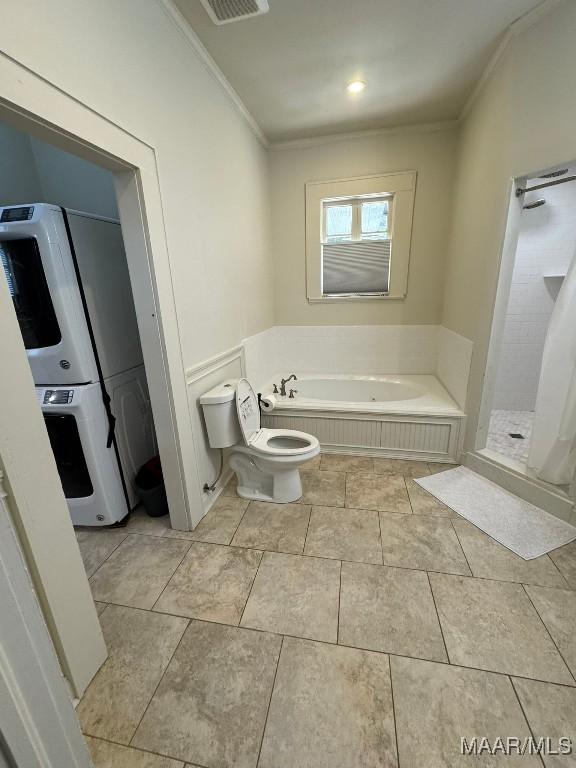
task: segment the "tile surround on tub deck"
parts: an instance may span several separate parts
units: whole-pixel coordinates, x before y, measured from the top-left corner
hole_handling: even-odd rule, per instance
[[[277,371],[283,371],[285,375],[295,369],[316,373],[363,375],[386,374],[425,374],[436,375],[457,402],[460,408],[464,407],[472,350],[471,341],[439,325],[404,325],[320,326],[275,326],[245,339],[243,343],[246,375],[258,389]]]
[[[297,361],[299,369],[317,373],[349,373],[353,374],[394,373],[429,373],[435,371],[438,342],[438,326],[281,326],[276,329],[277,346],[281,353],[281,362],[294,365]]]

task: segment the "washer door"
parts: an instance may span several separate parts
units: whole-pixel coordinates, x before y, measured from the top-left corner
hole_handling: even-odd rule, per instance
[[[67,499],[87,497],[93,495],[93,486],[86,462],[75,416],[71,414],[55,413],[44,413],[43,415],[63,488],[64,494]]]
[[[62,338],[43,267],[36,238],[29,237],[22,239],[0,242],[0,256],[18,320],[24,344],[27,350],[41,349],[59,344]]]

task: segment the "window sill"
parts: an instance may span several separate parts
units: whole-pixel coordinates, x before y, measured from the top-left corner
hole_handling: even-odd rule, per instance
[[[406,298],[406,294],[397,295],[385,294],[380,295],[341,295],[314,297],[306,297],[309,304],[322,303],[330,303],[378,301],[387,301],[391,300],[396,301],[404,300]]]

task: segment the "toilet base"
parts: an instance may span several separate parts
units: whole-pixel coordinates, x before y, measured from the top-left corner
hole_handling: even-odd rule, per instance
[[[247,499],[279,503],[290,503],[299,500],[302,495],[302,486],[299,469],[300,461],[297,466],[292,465],[287,467],[279,466],[264,458],[257,458],[246,453],[233,451],[229,459],[229,464],[236,474],[238,479],[237,492],[239,496]]]

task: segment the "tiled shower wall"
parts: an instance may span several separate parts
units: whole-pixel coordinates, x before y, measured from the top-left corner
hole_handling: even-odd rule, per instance
[[[535,405],[545,340],[549,321],[561,283],[557,275],[565,274],[576,250],[576,182],[571,182],[526,195],[526,204],[542,196],[546,201],[545,205],[522,213],[521,227],[513,275],[493,404],[493,408],[499,410],[532,411]]]

